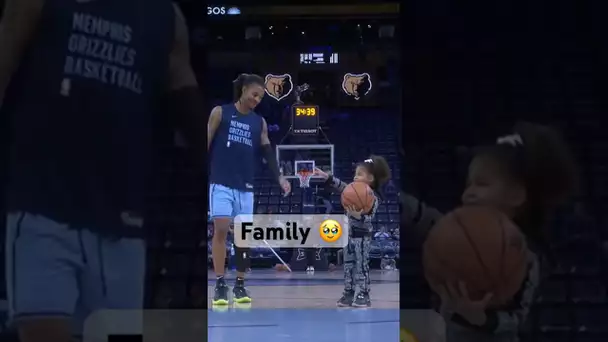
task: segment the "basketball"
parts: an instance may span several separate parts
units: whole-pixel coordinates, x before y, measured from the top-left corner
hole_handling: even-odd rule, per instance
[[[375,196],[372,189],[365,183],[361,182],[353,182],[346,186],[341,196],[341,202],[345,210],[347,206],[354,206],[358,210],[362,210],[365,214],[371,211],[374,201]]]
[[[439,286],[449,283],[457,285],[459,281],[465,282],[470,297],[474,300],[480,300],[488,293],[494,293],[490,306],[495,307],[507,304],[519,290],[525,278],[527,270],[527,248],[524,237],[517,226],[505,215],[500,211],[486,207],[468,206],[458,209],[446,215],[431,229],[423,247],[423,260],[425,276],[431,288],[437,293]]]

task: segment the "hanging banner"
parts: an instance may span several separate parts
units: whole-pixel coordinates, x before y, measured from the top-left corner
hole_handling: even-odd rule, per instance
[[[291,75],[289,74],[276,75],[274,74],[267,74],[265,77],[265,90],[266,94],[277,101],[280,101],[290,95],[294,88]]]
[[[352,73],[346,73],[343,77],[342,85],[342,89],[346,95],[353,97],[356,101],[364,97],[369,93],[372,88],[371,76],[367,73],[356,74]]]

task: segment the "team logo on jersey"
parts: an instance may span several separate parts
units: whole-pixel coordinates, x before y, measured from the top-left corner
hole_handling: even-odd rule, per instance
[[[356,74],[348,73],[343,76],[342,88],[345,93],[349,96],[354,97],[356,101],[367,95],[372,88],[371,76],[367,73]]]
[[[265,75],[265,91],[269,96],[277,101],[280,101],[285,98],[291,93],[294,88],[291,75],[287,74],[278,75],[270,74]]]

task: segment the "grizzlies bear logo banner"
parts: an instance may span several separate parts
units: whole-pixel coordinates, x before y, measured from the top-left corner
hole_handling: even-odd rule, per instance
[[[278,75],[272,74],[267,74],[265,77],[265,91],[269,96],[277,101],[280,101],[290,95],[294,87],[293,84],[291,75],[287,74]]]
[[[367,73],[356,74],[352,73],[348,73],[343,76],[342,87],[343,91],[349,96],[354,97],[356,101],[365,96],[369,93],[372,88],[371,76]]]

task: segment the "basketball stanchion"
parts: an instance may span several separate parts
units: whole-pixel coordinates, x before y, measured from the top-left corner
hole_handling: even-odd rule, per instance
[[[289,272],[292,272],[292,270],[289,266],[270,245],[266,240],[262,240],[265,244],[270,250],[273,253]]]

